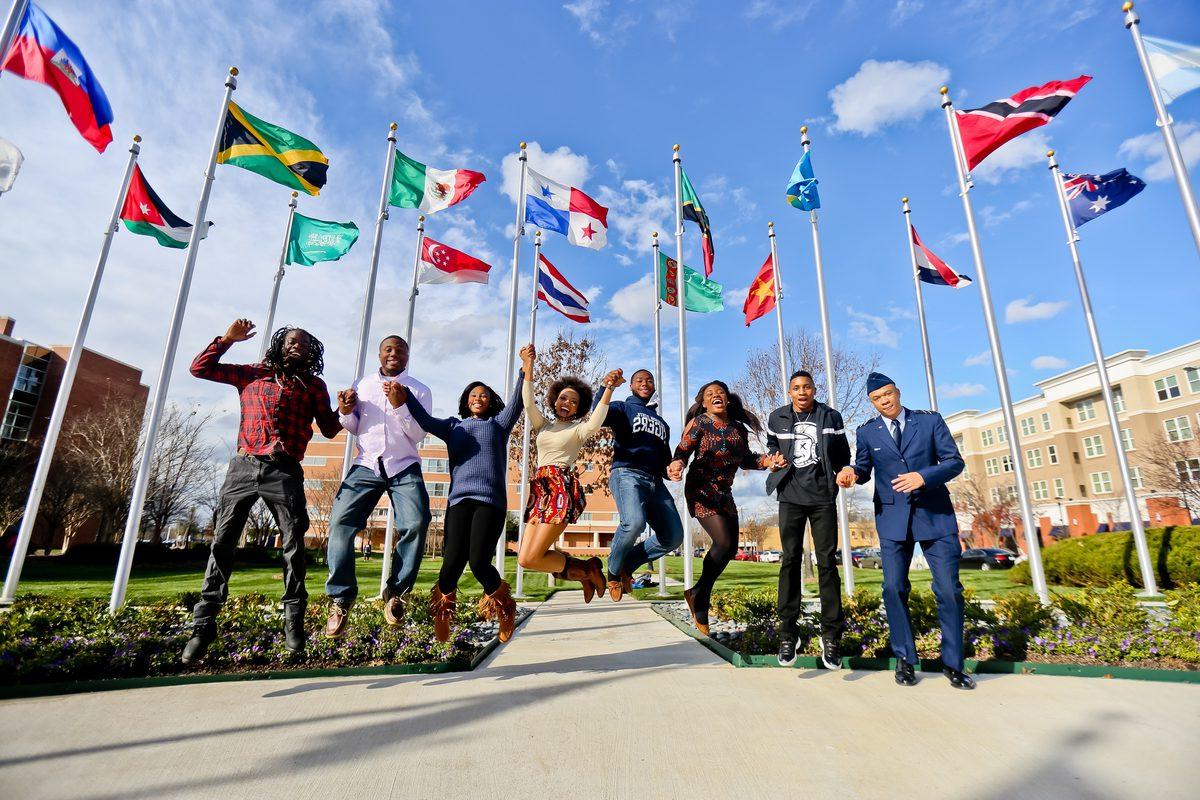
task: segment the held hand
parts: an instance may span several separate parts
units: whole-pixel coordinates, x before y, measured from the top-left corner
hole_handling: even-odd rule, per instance
[[[777,453],[770,456],[767,465],[768,469],[773,472],[780,470],[787,466],[787,460],[781,453]]]
[[[243,318],[239,318],[231,324],[222,338],[226,343],[230,344],[248,340],[256,335],[254,323],[248,319]]]
[[[357,403],[357,392],[353,389],[338,391],[337,396],[339,412],[344,415],[348,415],[352,414]]]
[[[604,385],[609,388],[615,388],[625,383],[625,379],[623,377],[623,370],[618,368],[609,372],[604,379]]]
[[[536,351],[533,344],[528,344],[520,349],[519,354],[526,377],[531,379],[533,367],[533,364],[536,357]]]
[[[684,463],[679,459],[673,461],[668,465],[667,472],[669,480],[674,481],[679,481],[683,478]]]
[[[844,488],[849,488],[853,486],[857,479],[857,475],[853,467],[847,466],[842,468],[836,476],[836,480],[839,487]]]
[[[925,485],[924,478],[917,472],[910,472],[899,475],[891,483],[893,490],[904,493],[908,493],[920,488]]]
[[[407,395],[407,388],[397,380],[383,383],[384,392],[390,404],[394,408],[398,408],[406,403]]]

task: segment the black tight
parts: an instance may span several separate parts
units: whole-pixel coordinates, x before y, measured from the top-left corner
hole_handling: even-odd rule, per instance
[[[445,594],[455,590],[468,561],[472,572],[487,594],[493,594],[501,585],[501,577],[492,562],[498,539],[504,530],[506,511],[501,508],[475,500],[464,500],[458,502],[447,511],[445,519],[445,540],[443,561],[438,580],[438,588]]]
[[[706,621],[713,587],[716,581],[737,552],[739,535],[739,523],[737,515],[731,516],[716,515],[697,520],[713,542],[703,560],[703,566],[701,575],[692,588],[697,615],[702,622]]]

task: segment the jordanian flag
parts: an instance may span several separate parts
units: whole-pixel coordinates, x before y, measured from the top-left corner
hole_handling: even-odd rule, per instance
[[[252,116],[231,101],[228,106],[217,157],[217,163],[234,165],[256,173],[295,190],[316,196],[327,181],[328,160],[314,143],[290,131]]]
[[[713,269],[715,254],[709,221],[706,213],[698,197],[685,173],[681,169],[681,196],[682,218],[696,222],[701,232],[706,277],[711,276]]]
[[[165,204],[145,179],[139,166],[135,164],[120,216],[128,230],[136,234],[152,236],[162,245],[174,248],[187,248],[193,226],[174,214]],[[207,228],[202,233],[202,238],[207,235]]]
[[[458,203],[467,198],[486,179],[482,173],[469,170],[438,170],[417,162],[397,150],[395,157],[395,164],[389,201],[390,205],[406,208],[418,208],[426,213],[436,212]]]
[[[717,312],[723,310],[722,285],[703,276],[685,265],[684,269],[685,301],[685,310],[702,313]],[[670,305],[677,306],[677,262],[660,251],[658,275],[659,297]]]

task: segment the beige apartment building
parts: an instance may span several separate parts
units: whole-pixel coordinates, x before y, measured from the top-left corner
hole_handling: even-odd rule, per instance
[[[1187,508],[1175,476],[1200,483],[1200,340],[1155,354],[1142,350],[1126,350],[1108,357],[1106,364],[1114,394],[1122,441],[1113,442],[1095,364],[1084,365],[1036,383],[1038,394],[1017,402],[1014,409],[1034,513],[1045,545],[1054,537],[1089,535],[1101,531],[1128,528],[1130,519],[1114,448],[1120,446],[1127,454],[1140,517],[1152,526],[1188,524],[1200,509]],[[999,408],[988,411],[964,410],[945,417],[966,462],[966,471],[950,485],[963,526],[979,528],[971,513],[964,513],[965,493],[976,490],[996,506],[1015,495],[1014,475],[1003,418]]]

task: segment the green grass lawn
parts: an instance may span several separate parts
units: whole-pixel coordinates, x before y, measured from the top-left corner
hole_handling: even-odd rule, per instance
[[[20,594],[37,594],[68,598],[109,597],[114,570],[112,566],[57,564],[55,559],[30,559],[22,573]],[[128,592],[128,602],[145,603],[174,598],[184,592],[199,590],[203,571],[198,567],[164,567],[142,566],[134,569]],[[717,590],[742,586],[753,589],[777,586],[779,564],[734,561],[717,582]],[[280,595],[282,590],[282,567],[247,566],[235,569],[230,588],[231,594],[260,592],[272,597]],[[1007,571],[963,570],[960,579],[980,597],[992,597],[1013,592],[1030,592],[1030,587],[1011,583]],[[361,597],[374,597],[378,590],[383,559],[376,556],[370,560],[359,559],[356,564]],[[545,574],[526,571],[524,583],[525,594],[532,600],[544,599],[550,592]],[[427,558],[422,562],[417,588],[426,590],[432,585],[441,566],[441,558]],[[879,593],[882,580],[881,570],[855,569],[855,584]],[[322,564],[310,567],[306,582],[311,596],[322,594],[326,571]],[[460,592],[477,596],[482,590],[467,569],[460,584]],[[914,588],[929,588],[929,572],[915,570],[910,574]],[[668,575],[682,581],[682,558],[668,558]],[[510,556],[506,561],[506,579],[515,587],[515,559]],[[652,599],[658,597],[658,588],[636,590],[638,598]],[[683,586],[667,586],[670,596],[681,597]],[[701,561],[697,558],[694,562],[695,575],[699,576]],[[1050,587],[1057,591],[1077,591],[1064,587]],[[566,588],[577,588],[577,584],[567,583]],[[815,581],[809,585],[815,596]]]

